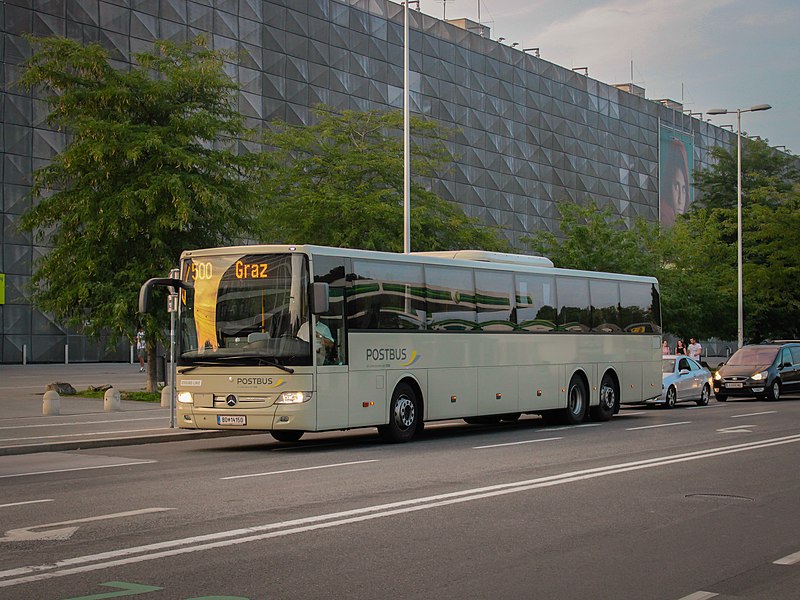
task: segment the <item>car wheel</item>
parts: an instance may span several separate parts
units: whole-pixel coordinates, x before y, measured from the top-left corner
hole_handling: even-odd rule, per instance
[[[699,406],[706,406],[709,404],[710,394],[710,389],[708,385],[704,385],[702,390],[700,399],[697,400],[696,403]]]
[[[605,374],[601,383],[599,397],[599,405],[590,408],[590,415],[593,421],[606,421],[610,420],[617,409],[619,401],[618,395],[615,383],[611,375]]]
[[[771,385],[768,390],[767,399],[771,401],[776,401],[780,399],[781,390],[780,381],[776,379]]]
[[[382,440],[393,443],[408,442],[417,432],[419,421],[421,416],[415,392],[408,384],[402,383],[396,387],[391,399],[388,424],[377,427]]]
[[[716,395],[715,393],[715,398],[717,402],[726,402],[728,398],[726,394],[717,393]]]
[[[668,409],[671,409],[675,407],[677,401],[676,394],[676,389],[671,385],[666,392],[664,407]]]
[[[282,442],[298,442],[303,435],[304,431],[292,430],[274,430],[270,432],[270,433],[275,440]]]

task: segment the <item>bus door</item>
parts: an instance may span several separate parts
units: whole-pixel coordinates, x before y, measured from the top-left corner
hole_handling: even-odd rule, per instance
[[[316,324],[315,328],[320,338],[322,346],[315,353],[316,371],[316,386],[317,426],[318,430],[345,428],[349,426],[348,404],[349,396],[349,382],[347,352],[347,339],[345,327],[345,259],[336,257],[314,256],[312,265],[313,281],[328,283],[330,294],[329,311],[315,316]]]

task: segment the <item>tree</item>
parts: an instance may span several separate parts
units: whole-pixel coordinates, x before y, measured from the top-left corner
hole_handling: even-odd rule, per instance
[[[658,229],[641,220],[636,222],[630,231],[623,223],[614,219],[610,206],[602,210],[591,200],[586,206],[565,202],[559,203],[558,208],[561,218],[560,224],[561,238],[548,231],[534,233],[522,240],[530,249],[549,258],[559,267],[586,270],[648,275],[654,275],[658,267],[658,257],[653,251],[658,235]]]
[[[779,194],[788,192],[800,176],[795,158],[777,151],[761,140],[754,140],[744,137],[742,141],[742,203],[747,206],[752,191],[761,188],[772,188]],[[694,187],[701,195],[692,206],[699,208],[737,208],[737,148],[727,149],[719,145],[710,150],[712,168],[696,171],[694,175]]]
[[[225,244],[251,232],[254,219],[252,179],[259,155],[237,155],[234,144],[248,133],[232,101],[237,88],[223,70],[224,54],[206,49],[202,37],[184,46],[158,40],[152,52],[134,54],[135,63],[126,71],[112,68],[107,52],[98,45],[83,46],[74,41],[59,37],[29,40],[36,50],[27,63],[20,84],[43,91],[50,107],[49,122],[69,135],[66,147],[46,166],[35,172],[32,193],[40,202],[22,218],[22,227],[53,247],[42,257],[32,278],[32,300],[38,307],[91,336],[109,335],[111,343],[134,336],[137,322],[137,296],[140,285],[149,277],[165,275],[177,262],[182,249]],[[155,388],[156,343],[164,323],[146,316],[149,369],[148,391]]]
[[[796,251],[800,241],[800,174],[797,158],[777,152],[762,141],[744,139],[742,156],[742,224],[744,332],[747,341],[757,342],[769,338],[797,338],[800,334],[800,293],[795,283],[800,270],[800,256]],[[706,246],[710,251],[726,253],[727,275],[709,283],[717,292],[735,296],[738,285],[736,271],[737,219],[737,175],[736,152],[714,147],[711,154],[718,160],[707,170],[696,173],[695,183],[704,194],[687,217],[687,224],[697,221],[696,234],[706,235],[707,216],[715,214],[720,233],[715,244]],[[736,321],[724,318],[720,336],[736,337]]]
[[[265,133],[263,143],[272,148],[269,167],[265,169],[262,191],[266,200],[261,239],[393,251],[403,251],[403,165],[402,114],[396,112],[348,111],[338,114],[324,107],[315,110],[316,125],[294,126],[281,122],[273,122]],[[429,122],[415,117],[410,120],[414,142],[411,154],[411,236],[413,251],[472,248],[506,251],[510,246],[496,231],[481,225],[452,204],[438,197],[423,184],[424,178],[433,176],[447,157],[443,130]]]

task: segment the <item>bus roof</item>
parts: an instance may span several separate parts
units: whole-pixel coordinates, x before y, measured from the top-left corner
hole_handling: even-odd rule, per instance
[[[552,262],[545,257],[473,250],[462,250],[427,252],[413,252],[408,254],[368,250],[331,247],[305,244],[291,245],[244,245],[191,250],[183,251],[181,259],[205,256],[216,256],[232,254],[277,253],[305,253],[312,257],[316,255],[365,259],[388,260],[420,264],[460,266],[476,268],[555,275],[578,276],[625,281],[645,282],[658,284],[657,280],[652,277],[594,271],[586,271],[554,267]]]

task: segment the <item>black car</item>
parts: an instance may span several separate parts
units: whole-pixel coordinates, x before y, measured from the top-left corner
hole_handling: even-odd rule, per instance
[[[800,342],[776,342],[744,346],[732,355],[719,369],[712,380],[717,401],[724,402],[730,397],[754,397],[759,399],[778,400],[783,393],[800,392]]]

